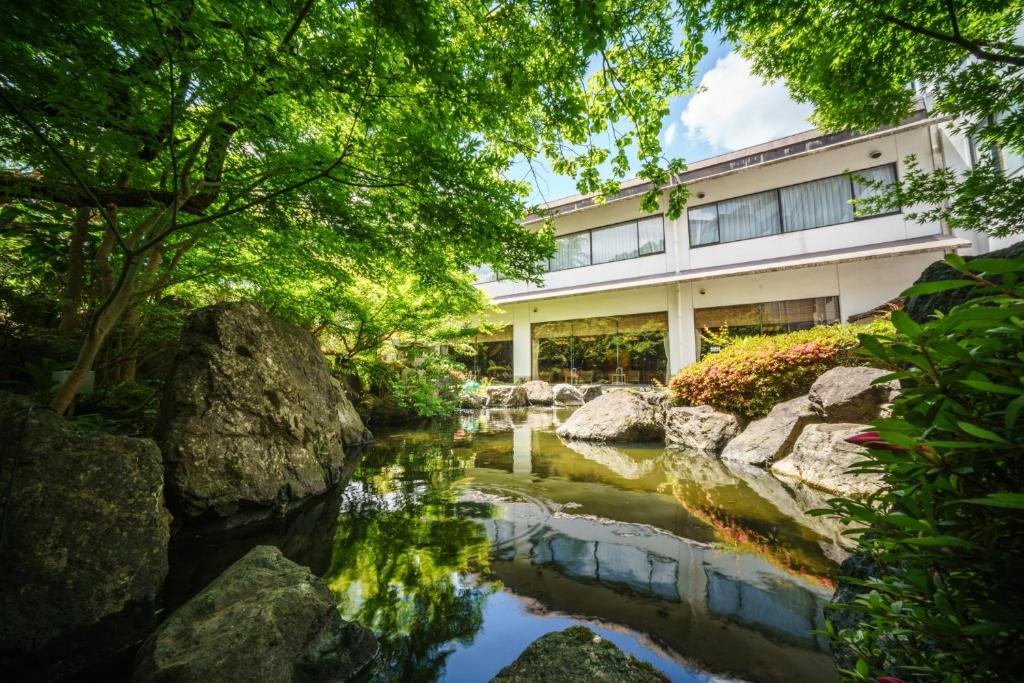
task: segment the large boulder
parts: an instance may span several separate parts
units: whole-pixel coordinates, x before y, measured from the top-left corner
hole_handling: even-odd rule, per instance
[[[555,396],[551,386],[548,382],[541,380],[532,380],[526,382],[522,385],[526,393],[528,401],[530,405],[541,405],[545,406],[550,405],[554,402]]]
[[[811,407],[823,422],[869,423],[880,417],[888,404],[895,398],[899,388],[895,381],[873,384],[875,380],[891,373],[881,369],[866,367],[837,367],[824,372],[812,385],[808,395]]]
[[[665,421],[665,438],[666,444],[704,455],[717,456],[729,441],[739,433],[743,426],[739,417],[732,413],[721,411],[707,405],[692,407],[671,407],[667,409]]]
[[[622,651],[615,645],[582,626],[573,626],[562,631],[549,633],[531,643],[513,663],[503,669],[492,679],[492,683],[593,683],[603,681],[619,683],[662,683],[668,679],[652,666]]]
[[[487,388],[487,405],[491,408],[505,408],[524,407],[528,405],[528,400],[526,391],[523,385],[496,385]]]
[[[374,657],[379,647],[373,633],[358,623],[342,621],[329,588],[306,568],[287,560],[273,546],[257,546],[171,615],[144,643],[137,654],[134,681],[170,683],[227,683],[233,681],[311,682],[352,680]]]
[[[880,475],[847,472],[851,466],[864,460],[866,450],[845,440],[870,428],[866,425],[840,423],[836,424],[813,424],[806,427],[794,444],[790,455],[772,465],[772,471],[779,476],[800,480],[812,487],[837,495],[851,497],[860,497],[876,491],[881,484]]]
[[[479,410],[487,407],[488,400],[488,396],[484,394],[466,392],[459,395],[460,408],[470,410]]]
[[[370,435],[338,382],[332,377],[312,333],[269,316],[261,307],[247,303],[226,303],[198,310],[189,317],[182,334],[180,347],[161,407],[158,434],[166,465],[170,504],[185,517],[208,515],[228,516],[245,509],[278,507],[323,491],[338,483],[346,459],[344,447],[369,440]]]
[[[553,390],[555,403],[564,406],[578,406],[584,404],[584,398],[581,392],[573,385],[562,383],[554,386]]]
[[[46,409],[33,407],[22,399],[0,392],[0,503],[4,511],[4,537],[0,549],[0,668],[10,680],[56,679],[135,645],[154,627],[156,601],[168,571],[168,547],[171,517],[163,502],[163,464],[158,447],[152,440],[110,435],[78,427]]]
[[[584,402],[588,402],[602,395],[603,389],[601,385],[597,384],[590,384],[588,385],[582,385],[578,387]]]
[[[776,405],[766,417],[753,421],[737,436],[726,445],[721,454],[723,460],[759,466],[768,466],[782,458],[787,454],[805,426],[819,419],[806,395]]]
[[[639,394],[625,390],[605,394],[585,404],[574,412],[555,432],[561,438],[597,441],[636,442],[661,441],[664,437],[663,413]]]

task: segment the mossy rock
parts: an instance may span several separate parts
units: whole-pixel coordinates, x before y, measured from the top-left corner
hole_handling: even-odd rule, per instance
[[[624,652],[612,643],[599,636],[589,629],[581,626],[574,626],[562,631],[546,634],[529,645],[514,663],[504,668],[491,683],[593,683],[598,680],[611,683],[665,683],[668,679],[653,667]]]
[[[915,322],[923,323],[932,318],[936,310],[946,313],[952,308],[979,294],[969,286],[928,295],[912,296],[908,298],[904,310]],[[914,284],[959,279],[964,276],[941,260],[928,266]],[[991,259],[1010,259],[1024,257],[1024,240],[1009,247],[985,254],[980,258]],[[967,257],[968,262],[975,257]]]

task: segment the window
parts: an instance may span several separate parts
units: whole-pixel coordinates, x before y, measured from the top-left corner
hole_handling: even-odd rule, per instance
[[[554,271],[630,259],[664,252],[665,248],[663,217],[658,216],[637,221],[563,235],[556,238],[556,253],[547,263],[547,271]]]
[[[845,176],[837,176],[780,189],[780,193],[784,232],[790,232],[803,230],[852,221],[854,217],[853,206],[849,203],[850,193],[850,179]]]
[[[740,336],[776,334],[810,328],[817,325],[838,323],[839,319],[839,302],[836,296],[801,299],[696,309],[694,315],[700,356],[720,350],[706,345],[701,339],[704,328],[717,332],[727,325],[731,335]]]
[[[590,232],[580,232],[556,238],[556,250],[549,262],[549,271],[555,271],[585,266],[590,264]]]
[[[592,231],[591,235],[593,252],[593,263],[597,264],[634,258],[638,256],[637,223],[628,223],[622,225],[603,228]]]
[[[862,216],[855,216],[851,200],[868,198],[877,194],[871,187],[855,181],[848,175],[845,174],[725,200],[688,209],[688,226],[691,247],[730,242],[851,222]],[[855,171],[851,174],[886,184],[896,181],[896,170],[893,164]]]
[[[476,276],[476,283],[484,283],[496,281],[498,279],[496,273],[489,264],[481,264],[470,269],[472,273]]]

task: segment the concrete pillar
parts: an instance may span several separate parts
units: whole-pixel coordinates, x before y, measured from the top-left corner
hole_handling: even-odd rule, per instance
[[[674,345],[677,350],[679,366],[674,368],[673,373],[697,361],[697,340],[694,322],[694,311],[692,291],[695,285],[688,282],[678,283],[678,291],[675,299],[677,303],[678,335],[678,342]]]
[[[513,378],[527,380],[532,378],[532,346],[529,305],[517,305],[512,312],[513,318]]]

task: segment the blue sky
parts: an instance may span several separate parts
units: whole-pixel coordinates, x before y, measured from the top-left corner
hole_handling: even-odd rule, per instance
[[[665,154],[669,157],[680,157],[690,162],[763,142],[810,128],[807,118],[811,112],[809,105],[793,102],[782,82],[767,85],[749,71],[749,63],[718,37],[710,36],[705,40],[709,50],[698,66],[698,82],[702,87],[698,93],[670,101],[670,115],[663,121],[662,138]],[[532,177],[526,162],[513,165],[509,177],[527,179],[534,187],[529,200],[531,204],[555,199],[577,193],[575,183],[571,178],[554,174],[546,165],[535,163],[536,178]]]

